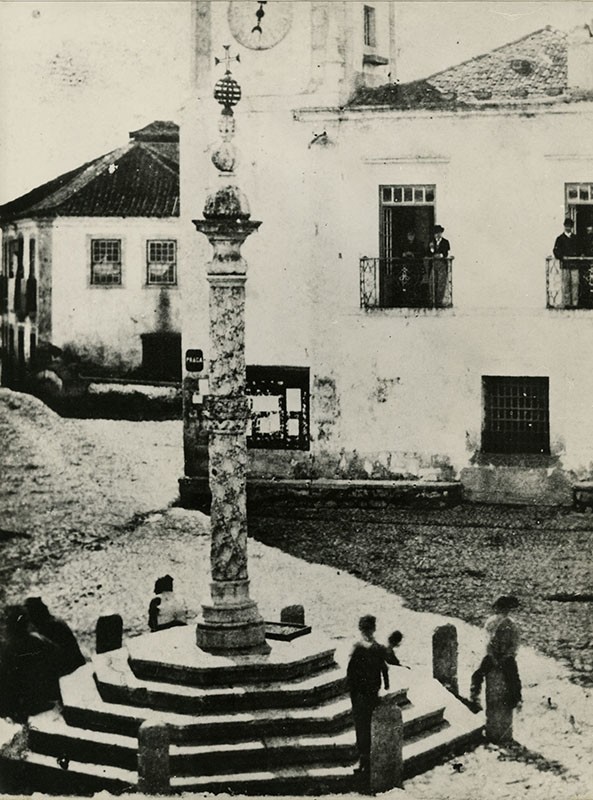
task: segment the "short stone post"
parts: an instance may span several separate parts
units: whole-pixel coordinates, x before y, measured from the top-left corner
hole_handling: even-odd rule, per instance
[[[433,677],[452,693],[458,696],[458,643],[456,627],[451,623],[435,628],[432,639],[432,651]]]
[[[123,622],[120,614],[113,614],[100,617],[97,622],[96,629],[96,644],[95,649],[97,654],[107,652],[118,649],[122,647],[123,631]]]
[[[305,625],[305,614],[303,605],[290,605],[285,607],[281,610],[280,619],[281,622],[285,623],[301,625]]]
[[[371,745],[369,787],[371,793],[384,792],[396,787],[401,787],[403,778],[403,729],[402,714],[397,702],[398,698],[395,693],[381,698],[372,715],[371,726]]]
[[[513,737],[513,709],[508,701],[508,691],[505,677],[499,666],[495,665],[486,675],[486,725],[485,729],[487,741],[494,743],[502,743],[511,741]]]
[[[138,732],[138,752],[137,756],[138,768],[138,791],[147,794],[170,794],[170,773],[169,750],[170,739],[167,727],[164,723],[144,721],[141,725]]]

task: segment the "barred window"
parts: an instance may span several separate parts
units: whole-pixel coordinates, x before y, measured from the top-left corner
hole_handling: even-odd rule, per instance
[[[547,377],[505,377],[483,376],[484,419],[482,437],[482,451],[489,453],[537,454],[549,454],[549,381]]]
[[[177,283],[176,274],[176,252],[177,242],[174,240],[149,240],[147,243],[147,285],[173,285]]]
[[[251,410],[251,416],[247,434],[247,447],[256,448],[287,449],[309,450],[309,369],[296,367],[247,366],[247,392]]]
[[[107,286],[114,285],[121,285],[122,281],[121,246],[121,240],[117,239],[93,239],[91,242],[91,285],[98,285]]]

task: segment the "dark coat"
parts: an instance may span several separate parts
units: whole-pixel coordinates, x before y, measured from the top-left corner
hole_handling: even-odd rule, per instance
[[[567,258],[580,256],[581,252],[581,247],[576,235],[568,236],[564,232],[556,238],[553,251],[554,257],[561,260]]]
[[[443,238],[437,243],[436,238],[430,242],[428,249],[428,256],[443,256],[444,258],[448,257],[450,250],[450,244],[447,239]]]
[[[373,642],[368,645],[358,641],[354,646],[347,669],[347,680],[348,688],[351,694],[360,694],[370,696],[377,696],[380,689],[382,677],[388,687],[388,669],[386,663],[386,649],[377,642]]]

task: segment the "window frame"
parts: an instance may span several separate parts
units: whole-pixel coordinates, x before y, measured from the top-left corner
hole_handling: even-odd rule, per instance
[[[146,268],[145,285],[148,287],[155,287],[160,288],[166,286],[177,286],[178,243],[176,239],[170,238],[162,239],[150,239],[146,240]],[[172,245],[174,250],[174,258],[172,262],[160,261],[153,261],[151,258],[151,246],[156,245]],[[172,280],[150,280],[150,274],[151,266],[167,264],[170,263],[169,270],[172,270]]]
[[[102,289],[117,288],[123,287],[123,269],[124,251],[123,240],[121,237],[105,236],[97,236],[93,235],[89,237],[89,286]],[[98,260],[94,261],[94,245],[101,243],[117,243],[119,250],[119,261],[109,261],[103,262]],[[117,264],[119,268],[118,275],[119,281],[99,281],[95,280],[95,265],[100,263]]]

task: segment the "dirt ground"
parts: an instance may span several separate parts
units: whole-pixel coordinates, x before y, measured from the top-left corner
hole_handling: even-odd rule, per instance
[[[446,511],[294,511],[287,517],[253,517],[250,528],[260,541],[250,542],[250,575],[254,594],[266,619],[277,619],[281,606],[302,601],[310,625],[346,641],[354,635],[357,617],[366,611],[378,614],[381,637],[397,626],[405,632],[401,660],[419,669],[430,669],[430,639],[435,625],[453,621],[460,639],[459,673],[462,690],[485,647],[481,625],[492,595],[513,590],[524,602],[519,617],[526,636],[518,663],[524,680],[524,707],[515,719],[515,747],[486,746],[405,783],[406,797],[420,800],[514,798],[567,800],[593,798],[593,698],[587,687],[591,656],[591,604],[584,601],[565,602],[545,599],[545,595],[584,595],[591,590],[591,516],[541,509],[507,509],[463,506]],[[41,595],[53,612],[68,620],[89,656],[97,616],[115,610],[123,616],[126,635],[147,631],[146,613],[155,577],[169,571],[191,611],[197,612],[208,591],[208,517],[176,508],[177,479],[182,473],[181,423],[62,420],[33,398],[0,389],[0,603],[17,602],[29,595]]]

